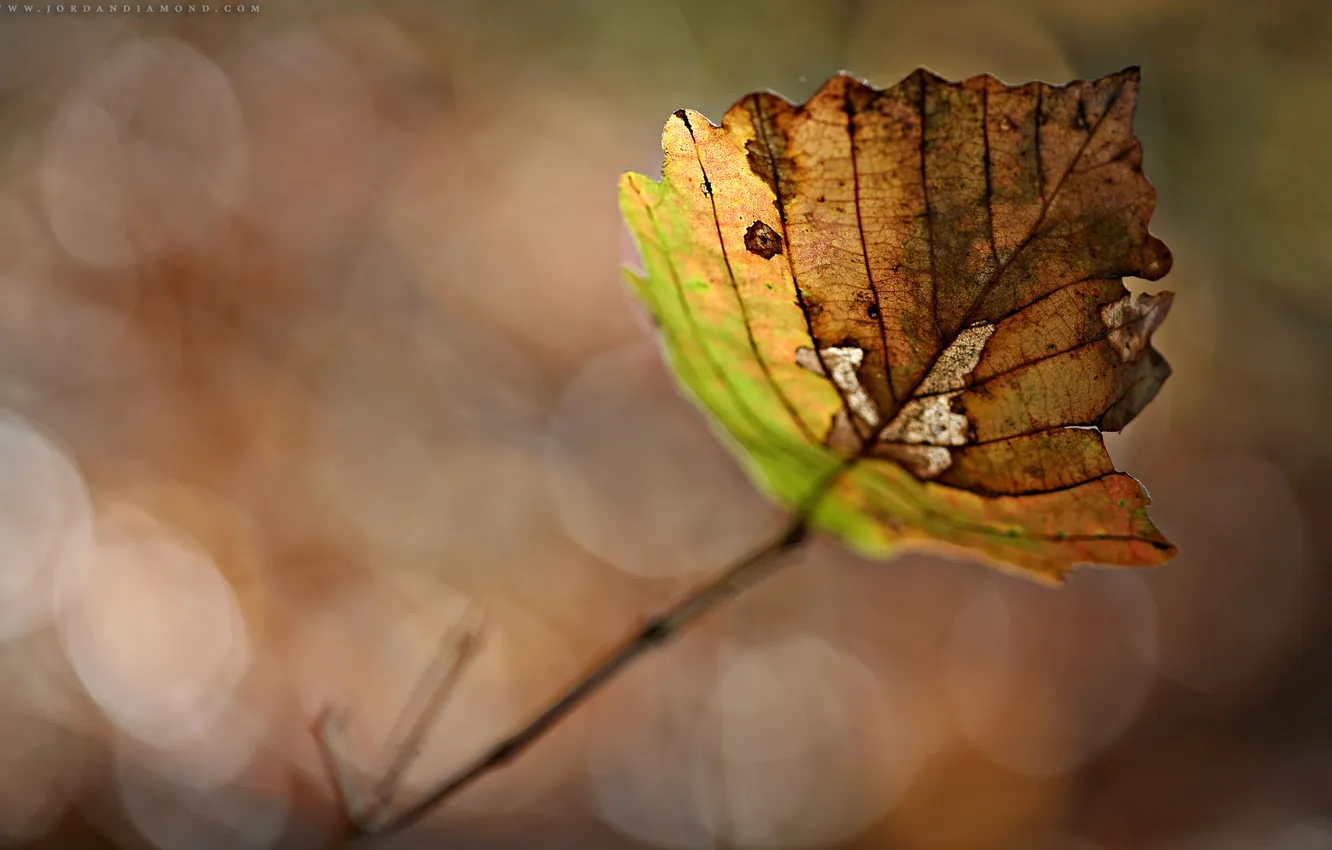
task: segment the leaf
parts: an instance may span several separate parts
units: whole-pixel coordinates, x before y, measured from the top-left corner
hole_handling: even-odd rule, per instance
[[[962,550],[1041,579],[1056,580],[1077,564],[1153,565],[1176,553],[1147,517],[1148,494],[1136,480],[1113,469],[1100,432],[1122,429],[1154,396],[1171,370],[1149,341],[1171,305],[1171,294],[1129,296],[1121,277],[1161,278],[1172,265],[1168,248],[1147,232],[1156,194],[1141,171],[1141,147],[1131,130],[1140,74],[1134,67],[1093,82],[1009,87],[987,75],[952,84],[922,69],[892,88],[879,91],[850,76],[835,76],[800,107],[768,92],[737,101],[717,127],[696,112],[679,110],[665,124],[663,180],[627,173],[621,180],[621,206],[644,260],[645,276],[628,273],[629,282],[655,318],[676,375],[738,445],[750,473],[775,499],[795,508],[811,498],[810,523],[870,555],[885,555],[901,543]]]

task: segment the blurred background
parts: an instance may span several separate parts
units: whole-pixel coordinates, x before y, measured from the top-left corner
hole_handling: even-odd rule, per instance
[[[749,90],[772,88],[799,102],[841,68],[888,86],[922,64],[952,79],[988,71],[1007,81],[1087,79],[1140,63],[1144,76],[1137,128],[1160,200],[1152,229],[1173,247],[1175,309],[1156,339],[1176,371],[1155,403],[1110,445],[1116,461],[1152,490],[1154,517],[1184,554],[1158,571],[1081,570],[1058,592],[964,563],[911,555],[875,564],[819,539],[789,568],[626,674],[534,750],[385,846],[496,848],[900,848],[904,850],[1332,849],[1332,439],[1332,6],[1320,0],[1157,0],[892,3],[885,0],[484,0],[263,3],[242,13],[0,13],[0,840],[16,847],[313,848],[333,846],[333,801],[308,728],[323,706],[345,709],[347,758],[374,771],[388,730],[443,638],[469,610],[486,612],[485,642],[409,779],[418,786],[442,775],[513,727],[627,629],[783,526],[782,514],[757,495],[696,410],[678,395],[619,273],[636,259],[616,209],[619,172],[660,173],[660,130],[670,111],[689,105],[716,119]]]

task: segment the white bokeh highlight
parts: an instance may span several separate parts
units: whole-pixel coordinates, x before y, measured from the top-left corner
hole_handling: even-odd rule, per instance
[[[723,646],[716,679],[705,683],[697,666],[667,659],[632,673],[629,709],[637,719],[633,729],[611,731],[592,746],[589,765],[596,810],[606,822],[625,834],[655,846],[683,850],[716,846],[800,848],[826,846],[854,838],[891,810],[914,776],[921,758],[891,670],[870,671],[859,659],[825,641],[804,635],[753,647]]]
[[[71,256],[93,267],[116,267],[189,245],[212,233],[243,197],[250,153],[239,104],[224,72],[210,59],[176,38],[129,40],[92,67],[61,104],[47,134],[39,181],[49,223],[60,245]]]
[[[88,489],[69,455],[51,437],[16,414],[0,409],[0,500],[0,640],[24,635],[44,625],[50,619],[57,577],[63,569],[74,568],[86,556],[92,536],[92,509]]]
[[[207,553],[194,543],[134,508],[117,505],[98,518],[94,549],[87,559],[64,570],[59,581],[59,620],[61,639],[71,664],[88,693],[112,722],[123,732],[150,745],[167,748],[199,734],[225,708],[234,687],[248,668],[249,651],[244,619],[232,589]]]
[[[641,343],[612,350],[590,361],[566,392],[552,421],[546,457],[553,502],[570,537],[589,551],[628,573],[649,578],[681,577],[711,572],[746,550],[755,539],[778,522],[779,512],[756,491],[727,449],[674,391],[662,392],[665,377],[656,343]],[[652,451],[643,450],[642,434],[652,434]],[[663,464],[662,456],[677,459]]]
[[[1081,572],[1059,591],[997,575],[984,577],[960,604],[943,653],[943,677],[954,717],[966,737],[989,757],[1012,770],[1037,777],[1068,773],[1113,742],[1135,718],[1157,676],[1156,607],[1142,579],[1131,572]]]

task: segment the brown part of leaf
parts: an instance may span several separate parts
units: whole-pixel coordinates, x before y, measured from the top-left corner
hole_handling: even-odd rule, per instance
[[[937,480],[941,483],[989,495],[1021,495],[1069,488],[1113,473],[1114,469],[1099,434],[1089,429],[1059,428],[951,450],[952,463]]]
[[[855,376],[878,412],[877,444],[867,449],[834,427],[826,443],[896,461],[921,478],[985,493],[1025,493],[1073,486],[1113,471],[1097,432],[1062,433],[1071,425],[1119,430],[1155,395],[1170,370],[1149,341],[1170,305],[1169,293],[1132,301],[1120,278],[1126,275],[1158,280],[1172,265],[1167,246],[1147,232],[1156,194],[1141,170],[1141,145],[1131,133],[1139,73],[1132,68],[1096,81],[1057,87],[1038,82],[1011,88],[986,75],[954,84],[922,70],[883,92],[849,76],[834,77],[806,104],[796,106],[773,94],[751,94],[729,110],[721,126],[745,151],[750,167],[773,190],[783,245],[809,332],[821,357],[829,349],[864,352]]]

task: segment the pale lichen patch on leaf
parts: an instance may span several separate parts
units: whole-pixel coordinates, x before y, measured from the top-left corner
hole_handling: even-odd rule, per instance
[[[809,371],[829,378],[845,397],[847,407],[869,426],[876,426],[881,422],[878,410],[860,382],[857,372],[864,359],[864,350],[853,347],[831,347],[822,349],[817,354],[810,348],[799,348],[796,353],[796,363]]]
[[[1164,319],[1173,300],[1173,293],[1166,292],[1156,295],[1141,293],[1135,301],[1130,294],[1101,307],[1101,319],[1109,330],[1107,337],[1124,361],[1134,361],[1150,340],[1150,336]]]
[[[917,397],[962,389],[967,386],[969,377],[979,362],[986,343],[995,332],[995,325],[986,323],[965,328],[941,354],[914,394]]]
[[[961,446],[967,443],[967,416],[952,411],[952,400],[958,393],[946,393],[911,399],[882,431],[879,438],[879,443],[899,443],[941,446]]]
[[[952,464],[952,455],[946,447],[967,445],[968,423],[966,416],[953,410],[953,400],[967,385],[995,328],[994,324],[979,324],[962,330],[954,340],[940,355],[917,389],[914,395],[880,433],[874,456],[896,459],[924,481],[936,478]]]
[[[907,469],[915,476],[923,480],[932,480],[937,478],[953,464],[952,454],[947,447],[930,445],[899,443],[881,443],[874,449],[874,456],[895,461]]]

